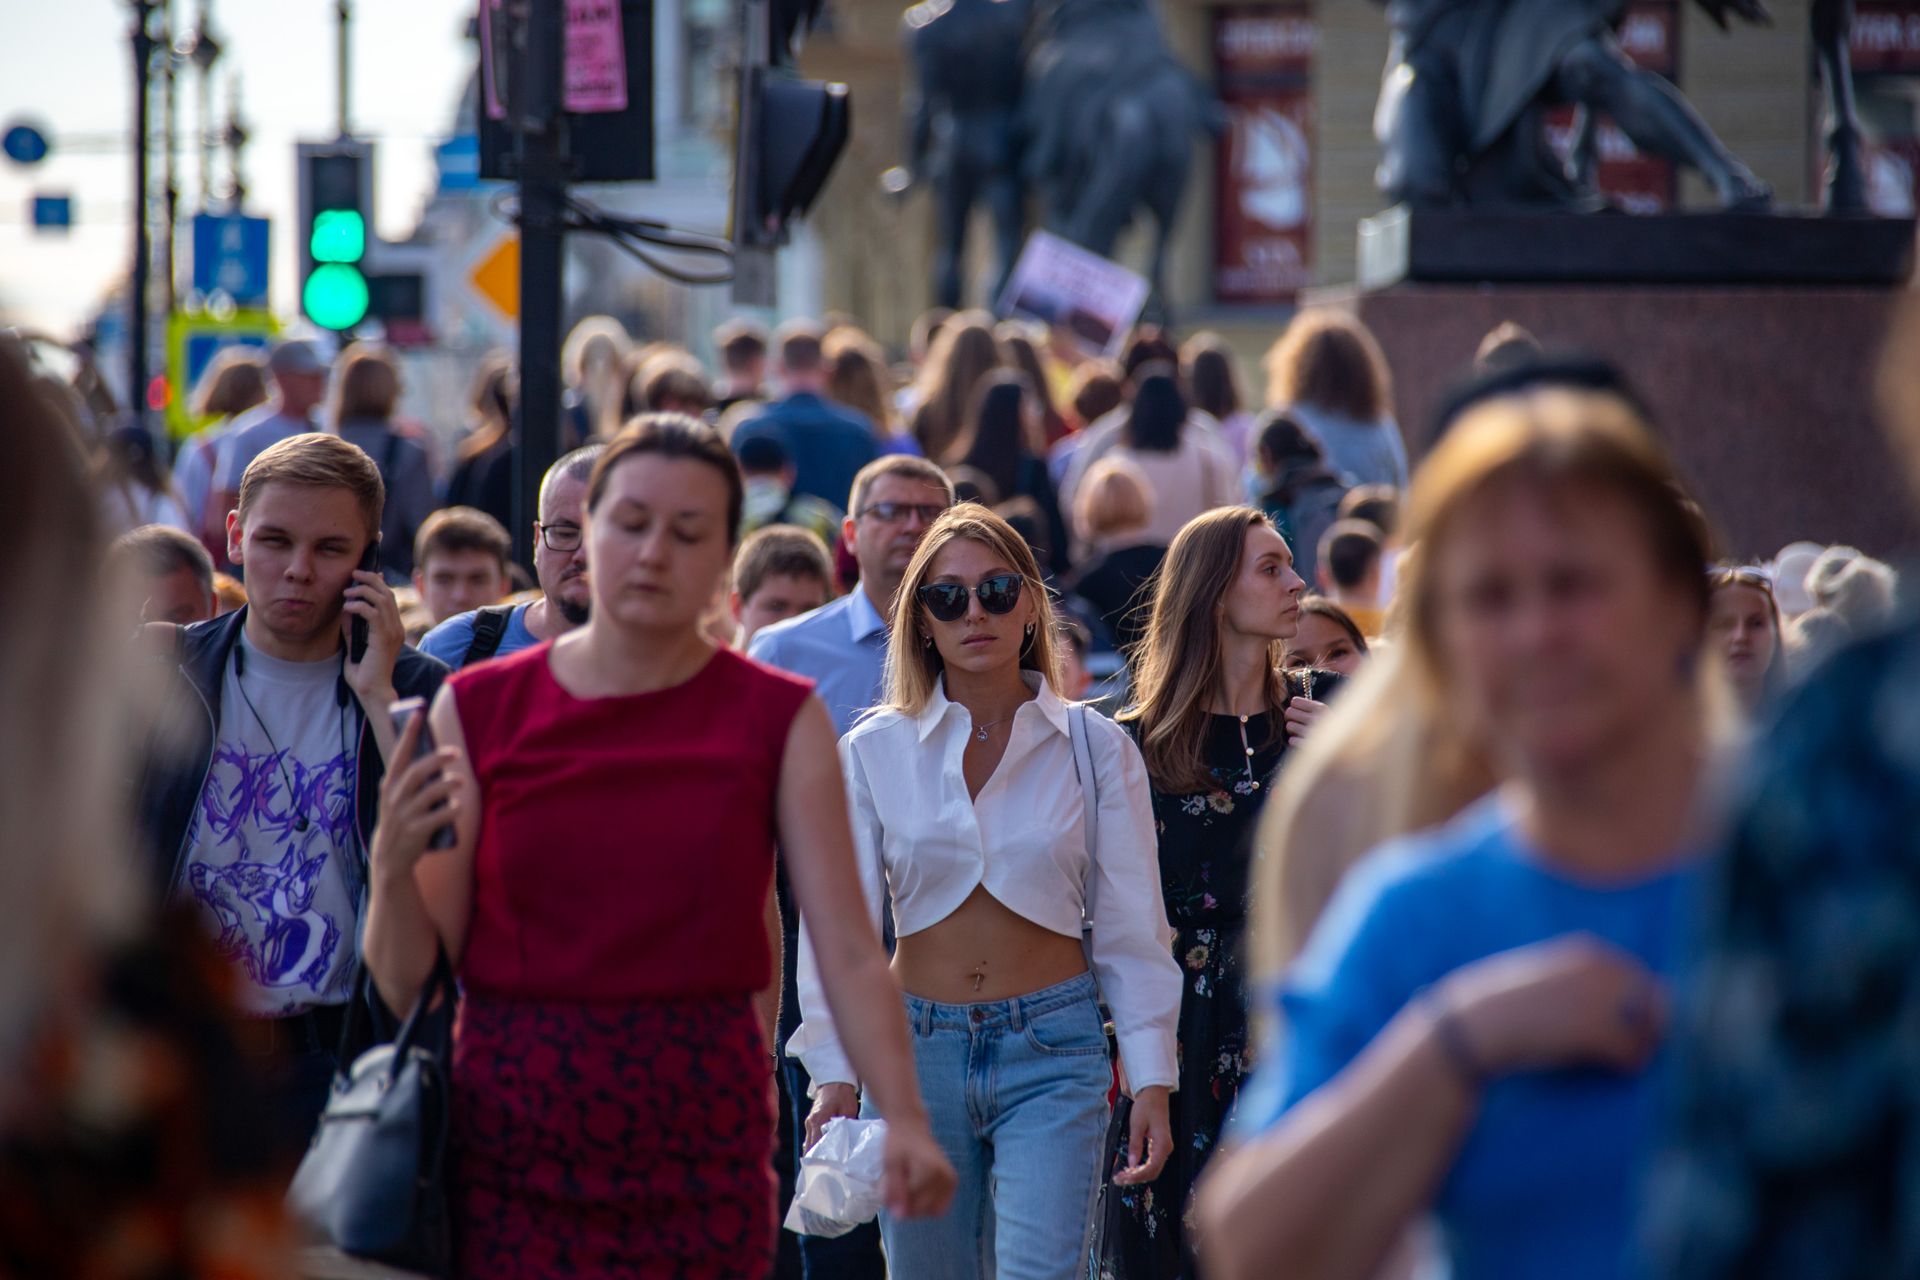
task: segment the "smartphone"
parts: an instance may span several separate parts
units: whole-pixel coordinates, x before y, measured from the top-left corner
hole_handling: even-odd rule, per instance
[[[357,664],[364,659],[369,643],[369,626],[367,620],[354,614],[349,621],[348,653],[349,661]],[[380,539],[376,537],[368,545],[357,567],[361,572],[378,572]]]
[[[396,743],[403,735],[408,725],[416,715],[422,717],[419,735],[416,744],[413,759],[432,754],[436,749],[430,725],[425,718],[427,703],[418,696],[396,700],[390,708],[390,718]],[[453,847],[457,837],[453,826],[450,822],[436,831],[428,842],[429,849],[442,850]]]

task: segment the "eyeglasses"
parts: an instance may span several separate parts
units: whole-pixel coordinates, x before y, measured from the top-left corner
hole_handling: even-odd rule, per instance
[[[910,515],[917,514],[923,523],[930,524],[946,511],[947,507],[943,505],[880,502],[869,505],[856,514],[863,516],[871,516],[885,523],[892,524],[903,523]]]
[[[978,597],[983,608],[990,614],[1004,615],[1012,611],[1018,604],[1024,579],[1019,573],[1006,573],[987,578],[971,589],[959,583],[936,583],[921,586],[915,594],[934,619],[943,622],[953,622],[964,616],[968,609],[968,597],[970,593]]]
[[[568,523],[549,525],[536,522],[541,542],[550,550],[564,553],[573,552],[582,545],[582,530],[580,526]]]

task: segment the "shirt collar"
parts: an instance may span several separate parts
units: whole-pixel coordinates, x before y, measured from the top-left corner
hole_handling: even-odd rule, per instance
[[[885,634],[889,626],[873,605],[862,585],[857,583],[849,594],[847,615],[851,637],[854,642],[861,643],[877,633]]]
[[[1036,691],[1036,698],[1024,706],[1032,706],[1063,737],[1070,733],[1067,705],[1037,671],[1023,670],[1020,675],[1029,688]],[[944,694],[944,679],[935,678],[927,704],[916,719],[918,741],[924,742],[957,706]]]

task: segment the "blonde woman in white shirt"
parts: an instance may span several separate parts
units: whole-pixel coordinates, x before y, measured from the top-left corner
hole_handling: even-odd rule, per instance
[[[889,889],[898,943],[892,970],[905,995],[921,1086],[937,1138],[961,1175],[952,1210],[940,1220],[880,1221],[891,1273],[917,1280],[1064,1280],[1083,1273],[1087,1220],[1099,1179],[1111,1073],[1099,1005],[1109,1008],[1134,1102],[1122,1184],[1152,1182],[1170,1154],[1169,1093],[1177,1081],[1174,1040],[1182,987],[1159,887],[1149,784],[1139,752],[1124,732],[1101,716],[1065,704],[1057,691],[1052,610],[1028,544],[1000,518],[972,503],[947,511],[925,535],[895,600],[887,702],[841,739],[861,875],[876,920]],[[857,1114],[857,1083],[824,1001],[803,917],[799,986],[803,1023],[788,1045],[816,1082],[808,1144],[832,1118]],[[1081,723],[1098,811],[1088,816],[1073,736]]]

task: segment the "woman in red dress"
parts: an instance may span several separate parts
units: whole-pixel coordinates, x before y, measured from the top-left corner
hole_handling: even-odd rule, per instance
[[[831,1002],[888,1121],[888,1199],[910,1215],[943,1212],[955,1177],[929,1132],[899,1001],[860,894],[830,719],[806,683],[710,644],[698,624],[728,565],[740,522],[741,480],[726,446],[710,428],[676,415],[648,415],[611,444],[591,475],[584,519],[594,587],[591,622],[563,638],[459,674],[429,715],[439,752],[389,776],[373,847],[365,959],[390,1007],[411,1007],[444,946],[463,983],[454,1046],[454,1221],[463,1276],[627,1276],[758,1280],[770,1270],[774,1227],[772,1059],[751,1002],[774,974],[764,921],[777,838],[803,913],[836,926],[815,931]],[[445,852],[426,849],[429,835],[452,818],[458,842]]]

